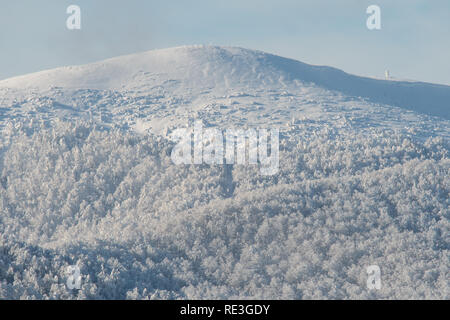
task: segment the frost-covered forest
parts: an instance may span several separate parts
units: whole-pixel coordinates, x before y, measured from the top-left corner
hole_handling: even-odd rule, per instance
[[[448,259],[450,166],[448,141],[438,137],[423,141],[388,130],[370,130],[360,137],[341,129],[321,128],[315,131],[303,125],[291,126],[280,142],[280,172],[275,176],[261,176],[256,166],[228,166],[232,177],[224,175],[225,167],[201,165],[177,166],[170,161],[171,143],[160,137],[127,133],[120,130],[105,130],[94,124],[58,122],[53,128],[35,128],[28,125],[8,128],[8,147],[2,153],[0,200],[0,280],[0,298],[108,298],[187,298],[191,299],[206,298],[448,298]],[[379,264],[383,275],[383,288],[379,291],[368,291],[365,286],[366,265]],[[66,267],[79,264],[83,278],[80,290],[69,291],[66,287]]]

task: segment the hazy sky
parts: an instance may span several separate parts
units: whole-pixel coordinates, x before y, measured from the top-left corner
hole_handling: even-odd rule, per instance
[[[189,44],[229,45],[262,50],[309,63],[337,67],[347,72],[366,76],[383,77],[385,69],[389,69],[393,77],[440,83],[450,85],[450,0],[444,0],[291,0],[276,0],[272,1],[256,0],[182,0],[178,1],[126,0],[0,0],[0,79],[60,66],[87,63],[129,53]],[[81,6],[81,30],[67,30],[66,25],[66,9],[71,3]],[[381,8],[381,30],[369,31],[366,26],[366,8],[374,3]]]

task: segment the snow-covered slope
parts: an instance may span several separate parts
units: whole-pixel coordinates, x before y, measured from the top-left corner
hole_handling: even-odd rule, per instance
[[[416,82],[389,81],[358,77],[330,67],[315,66],[261,52],[237,48],[193,46],[152,51],[115,58],[88,65],[60,68],[0,81],[0,87],[15,88],[35,88],[46,89],[54,87],[82,89],[135,90],[149,90],[168,83],[175,92],[185,93],[187,89],[199,93],[203,90],[213,87],[219,92],[226,92],[230,89],[241,86],[256,88],[263,86],[286,87],[295,80],[316,85],[329,90],[335,90],[350,96],[362,97],[378,103],[389,104],[424,113],[450,119],[450,86]]]
[[[317,67],[261,52],[237,48],[190,46],[140,53],[82,66],[60,68],[0,81],[0,276],[0,298],[382,298],[448,298],[450,161],[448,156],[450,131],[450,87],[423,83],[376,80],[354,76],[329,67]],[[205,126],[227,128],[266,127],[280,129],[280,164],[278,174],[262,177],[257,167],[241,165],[175,165],[169,158],[173,145],[165,135],[175,129],[191,125],[196,120],[202,120]],[[83,277],[81,290],[69,291],[66,286],[66,267],[79,264]],[[382,289],[368,291],[366,266],[378,264],[382,271]]]

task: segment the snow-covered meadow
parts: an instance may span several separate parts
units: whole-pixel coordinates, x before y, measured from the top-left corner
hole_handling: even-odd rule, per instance
[[[272,299],[304,299],[449,298],[450,160],[450,87],[360,78],[332,68],[314,66],[246,49],[196,46],[175,48],[116,58],[87,66],[60,68],[0,82],[1,141],[0,162],[0,298],[21,299],[232,299],[249,298]],[[211,128],[280,128],[279,171],[273,175],[261,175],[258,165],[175,165],[170,157],[174,144],[168,134],[199,119]],[[380,266],[382,289],[370,290],[366,287],[368,265]],[[80,290],[67,289],[67,267],[78,264],[82,277]]]

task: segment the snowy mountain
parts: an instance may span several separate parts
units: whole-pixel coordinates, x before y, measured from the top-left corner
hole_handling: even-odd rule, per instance
[[[177,93],[186,94],[186,89],[192,90],[196,98],[209,88],[215,88],[215,94],[226,93],[231,89],[242,86],[254,88],[268,87],[284,88],[293,83],[299,85],[295,80],[305,83],[312,83],[325,89],[338,91],[347,95],[367,98],[375,102],[394,105],[417,111],[450,119],[449,103],[450,97],[450,86],[414,82],[388,81],[353,76],[334,68],[308,65],[300,62],[260,52],[236,48],[208,47],[198,46],[159,50],[116,58],[84,66],[60,68],[5,80],[0,83],[0,87],[20,88],[29,87],[46,88],[57,87],[81,89],[97,89],[137,91],[146,92],[162,85],[166,89],[170,88]]]
[[[88,65],[59,68],[0,81],[0,248],[0,298],[58,298],[71,299],[102,298],[287,298],[291,299],[330,298],[448,298],[449,243],[450,135],[450,87],[427,83],[377,80],[351,75],[333,68],[313,66],[262,52],[238,48],[203,46],[190,46],[153,51],[110,59]],[[171,158],[173,143],[168,137],[176,129],[192,126],[198,119],[208,128],[276,128],[280,130],[279,172],[265,177],[254,165],[175,165]],[[382,289],[368,291],[366,266],[379,264],[382,274]],[[66,289],[67,266],[78,264],[83,278],[79,291]]]
[[[377,80],[350,75],[334,68],[313,66],[261,52],[237,48],[194,46],[151,51],[117,58],[82,66],[60,68],[0,81],[0,91],[3,97],[3,118],[28,117],[29,112],[43,119],[51,119],[62,114],[70,118],[93,116],[113,124],[146,125],[155,131],[162,126],[178,125],[193,117],[217,124],[282,125],[291,120],[303,117],[323,120],[335,116],[363,117],[362,125],[389,122],[389,125],[404,125],[393,120],[418,120],[417,113],[450,119],[450,87],[424,83]],[[8,106],[21,106],[9,110]]]

